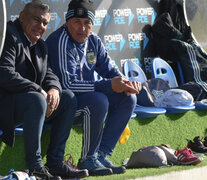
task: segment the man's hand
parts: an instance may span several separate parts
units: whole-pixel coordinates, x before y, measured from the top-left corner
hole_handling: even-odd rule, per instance
[[[47,93],[47,98],[48,106],[51,108],[49,109],[56,110],[59,104],[60,99],[59,92],[57,89],[50,89]]]
[[[41,92],[46,99],[47,101],[48,106],[47,104],[46,118],[47,117],[48,117],[52,114],[54,110],[56,110],[59,104],[60,99],[59,95],[59,91],[56,89],[51,89],[46,93],[43,89]]]
[[[132,87],[138,91],[138,93],[137,93],[138,95],[141,90],[142,88],[141,82],[133,81],[124,80],[126,84],[127,84],[131,87]],[[127,95],[128,96],[132,93],[130,92],[125,92]]]
[[[141,84],[140,82],[136,82],[136,81],[131,82],[126,79],[122,77],[117,76],[117,77],[112,78],[111,80],[112,86],[112,90],[118,93],[125,92],[128,97],[131,94],[138,94],[141,89]]]
[[[47,94],[42,88],[41,93],[45,98],[47,101]]]

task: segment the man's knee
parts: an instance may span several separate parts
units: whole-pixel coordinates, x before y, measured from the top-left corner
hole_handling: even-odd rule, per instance
[[[16,109],[20,111],[21,109],[25,111],[31,110],[32,112],[45,113],[47,108],[47,102],[45,98],[41,93],[37,92],[27,92],[25,93],[21,93],[16,95],[16,100],[15,105],[16,103]]]
[[[44,113],[46,111],[47,107],[47,102],[45,98],[42,94],[37,92],[32,92],[34,93],[28,93],[28,103],[31,102],[30,104],[31,108],[35,108],[39,110],[40,112],[40,110]]]
[[[61,95],[61,99],[62,103],[65,103],[63,104],[69,108],[75,107],[73,108],[77,109],[77,100],[74,94],[71,90],[63,90]]]
[[[135,94],[131,94],[131,95],[123,97],[122,98],[122,102],[121,100],[122,104],[121,102],[120,106],[130,108],[134,108],[135,107],[137,102],[137,98]]]
[[[132,95],[128,96],[128,100],[129,104],[132,104],[130,105],[135,106],[137,102],[137,96],[134,94],[130,94]]]

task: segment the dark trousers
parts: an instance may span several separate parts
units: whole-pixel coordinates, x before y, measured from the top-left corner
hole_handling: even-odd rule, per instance
[[[85,93],[81,95],[77,95],[78,109],[77,113],[81,113],[84,114],[83,119],[83,142],[82,155],[82,159],[84,159],[88,156],[92,156],[96,154],[99,150],[106,154],[111,155],[115,146],[127,124],[130,119],[131,115],[134,110],[137,100],[135,95],[126,96],[124,93],[114,93],[116,92],[106,94],[99,92],[88,92],[90,93]]]
[[[45,115],[47,107],[47,103],[44,97],[41,93],[36,92],[32,92],[22,93],[16,95],[15,112],[14,116],[16,124],[22,123],[23,127],[26,163],[28,169],[38,168],[42,166],[41,147],[41,138],[44,121],[51,121],[52,125],[50,138],[50,142],[47,153],[47,161],[48,165],[56,165],[62,163],[64,158],[65,146],[67,140],[74,120],[74,116],[77,106],[76,98],[72,92],[68,90],[67,91],[63,90],[61,98],[60,103],[57,110],[53,112],[53,113],[50,117],[46,119]]]

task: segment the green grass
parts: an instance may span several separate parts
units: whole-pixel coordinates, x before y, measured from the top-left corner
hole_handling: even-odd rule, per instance
[[[139,118],[131,119],[129,125],[131,132],[129,140],[123,145],[117,144],[112,157],[108,157],[117,165],[121,165],[123,161],[127,158],[129,158],[132,152],[140,148],[144,145],[151,146],[149,145],[168,144],[174,149],[183,149],[187,144],[187,139],[192,139],[196,136],[207,136],[207,120],[206,111],[191,111],[184,114],[168,115],[161,115],[155,118],[143,119]],[[11,168],[13,168],[16,170],[21,170],[25,169],[23,139],[21,136],[17,136],[16,139],[14,148],[10,148],[0,141],[0,175],[6,175]],[[160,174],[173,171],[177,171],[207,165],[207,161],[205,159],[203,162],[195,166],[176,166],[165,168],[152,168],[132,169],[128,169],[125,174],[100,177],[98,179],[103,179],[105,180],[110,179],[127,179],[146,176]],[[74,127],[71,132],[70,136],[67,142],[66,150],[65,154],[70,153],[74,159],[76,165],[81,154],[82,138],[82,131],[80,127]],[[45,157],[47,146],[49,142],[49,131],[43,133],[42,140],[42,147],[43,161],[46,162],[46,157]],[[96,177],[89,177],[86,179],[97,179]]]

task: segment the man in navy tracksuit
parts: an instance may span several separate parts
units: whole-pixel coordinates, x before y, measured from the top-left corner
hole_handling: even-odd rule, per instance
[[[141,88],[141,84],[137,82],[130,82],[122,77],[120,72],[110,64],[110,59],[99,37],[91,32],[93,24],[95,9],[94,11],[93,3],[89,0],[72,0],[69,4],[66,16],[66,23],[61,27],[50,35],[46,41],[49,47],[49,61],[54,72],[59,78],[63,88],[72,90],[76,95],[78,102],[78,114],[83,115],[83,139],[82,156],[79,162],[78,167],[82,169],[84,168],[88,169],[90,175],[104,175],[114,173],[124,173],[126,168],[114,166],[111,161],[105,155],[112,155],[113,150],[119,138],[128,122],[136,104],[136,98],[135,94],[139,93]],[[96,71],[103,79],[96,81],[94,79],[94,71]]]

